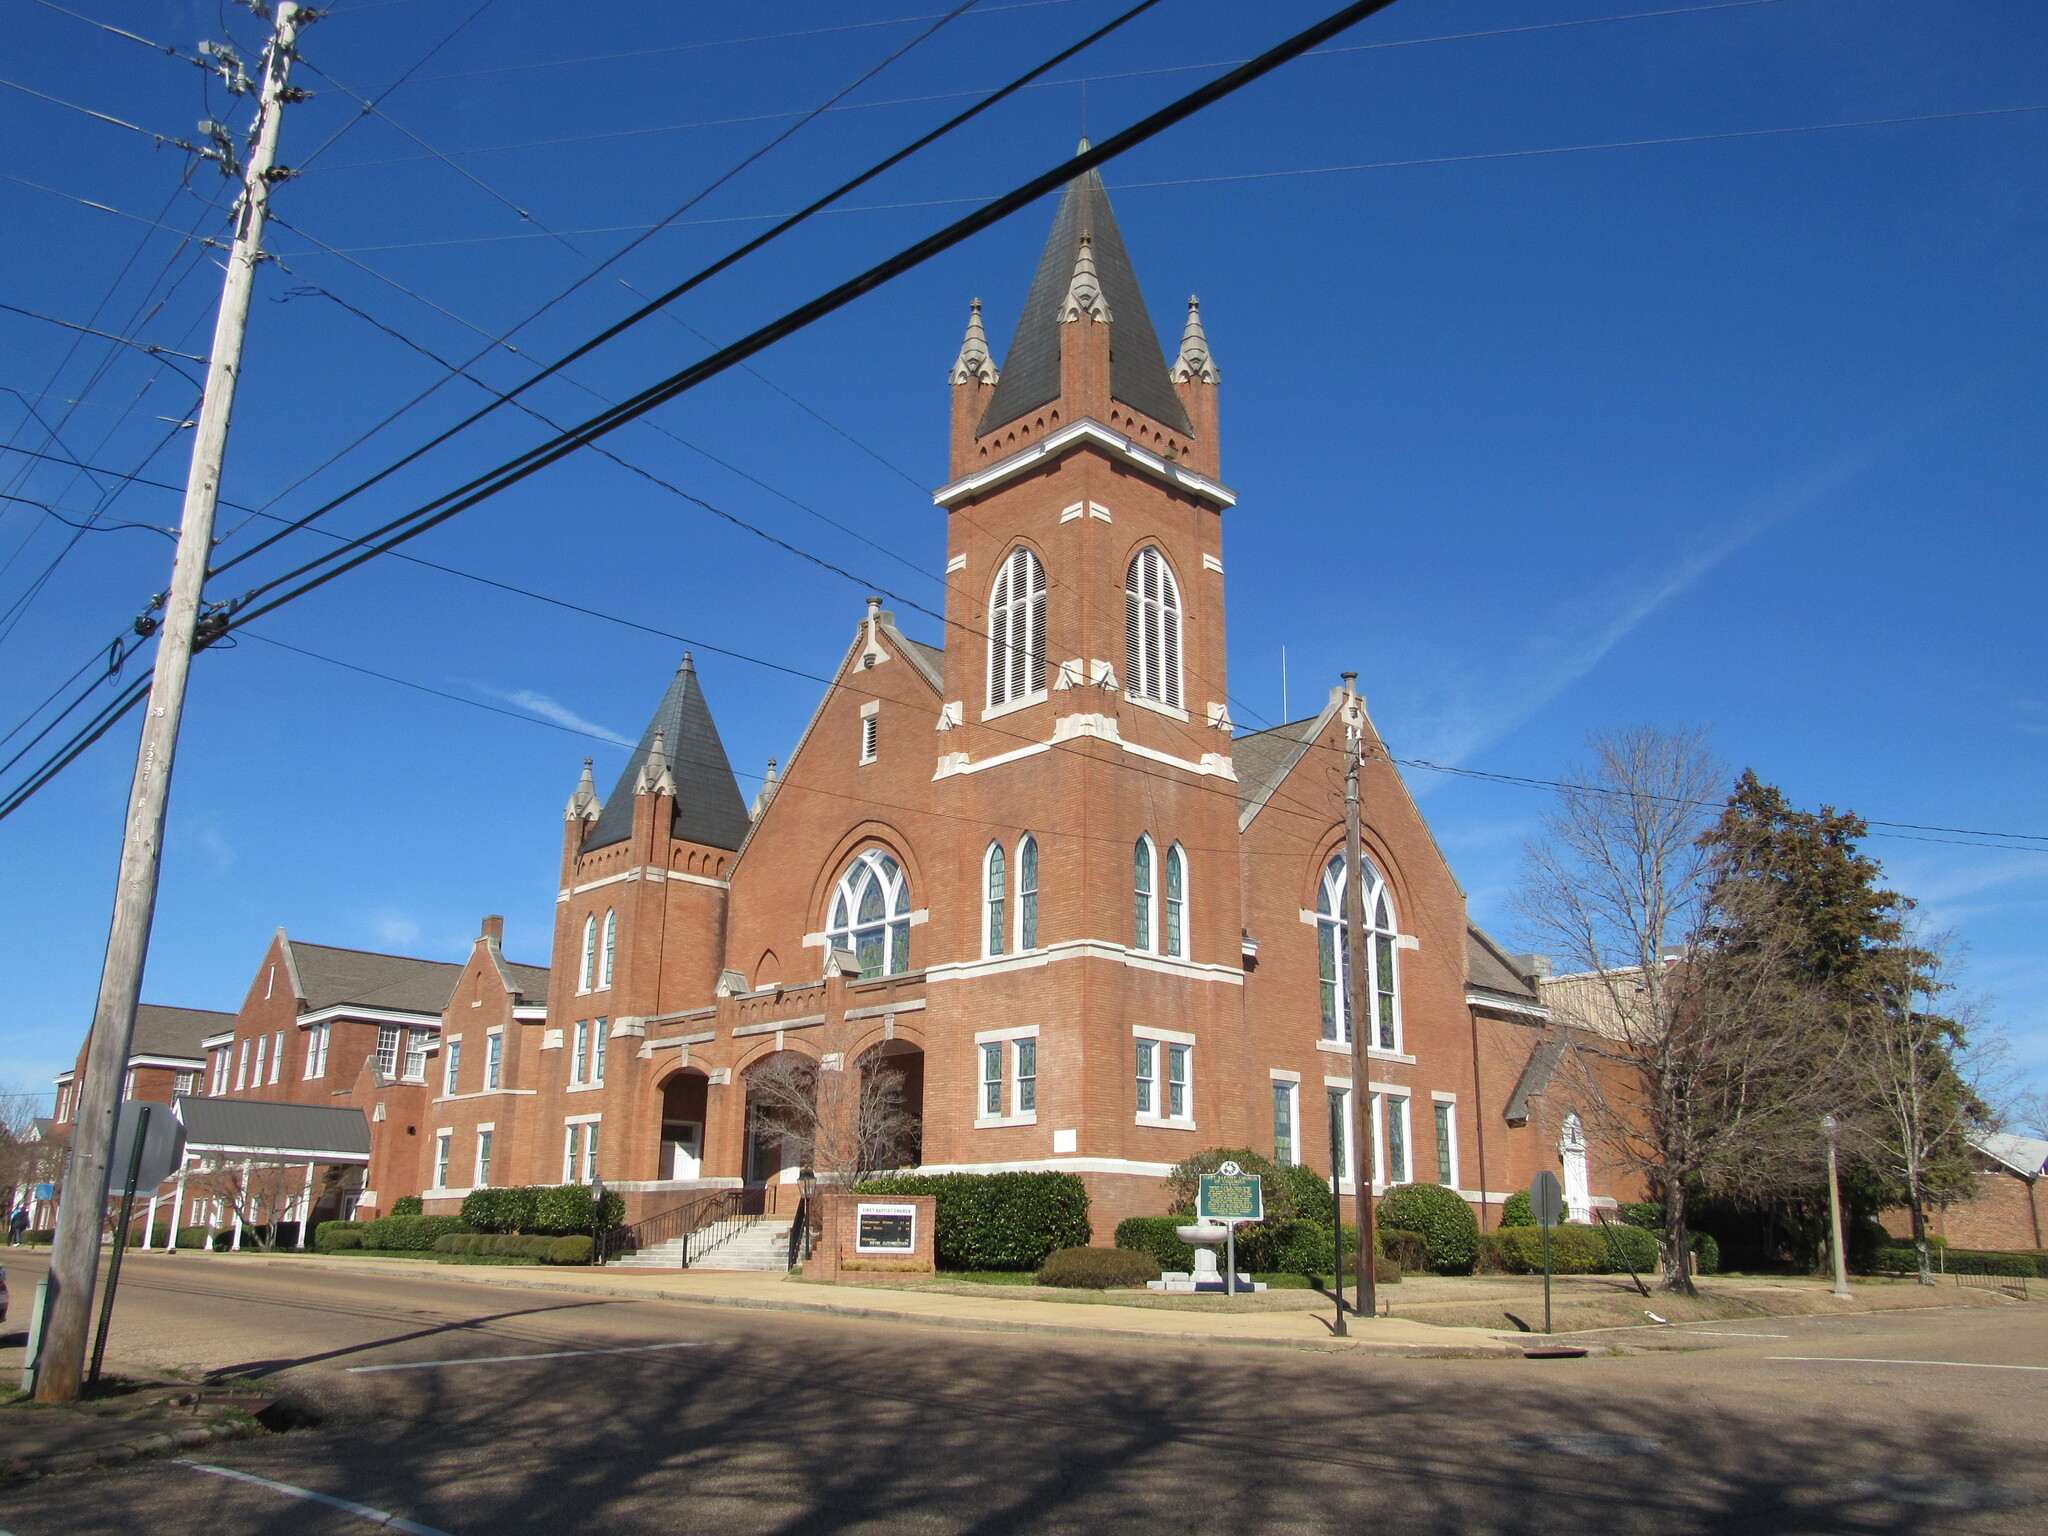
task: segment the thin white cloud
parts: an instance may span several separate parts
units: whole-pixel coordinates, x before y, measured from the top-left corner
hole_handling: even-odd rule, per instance
[[[530,689],[507,691],[472,681],[471,685],[492,696],[554,723],[598,737],[619,746],[630,748],[636,745],[635,741],[609,728],[586,719],[547,695]]]

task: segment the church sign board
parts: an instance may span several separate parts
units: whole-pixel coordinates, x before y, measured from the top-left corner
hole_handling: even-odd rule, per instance
[[[916,1206],[911,1204],[863,1202],[857,1207],[855,1253],[863,1255],[910,1255],[917,1249]]]
[[[1223,1223],[1256,1222],[1263,1219],[1263,1186],[1260,1176],[1241,1174],[1234,1163],[1226,1165],[1224,1171],[1200,1175],[1197,1214],[1201,1219]]]

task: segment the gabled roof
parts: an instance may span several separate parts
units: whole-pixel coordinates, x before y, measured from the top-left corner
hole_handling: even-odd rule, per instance
[[[1971,1144],[1988,1156],[2029,1180],[2048,1174],[2048,1141],[2006,1133],[1989,1133],[1970,1137]]]
[[[1467,923],[1468,986],[1531,1004],[1539,1004],[1538,994],[1531,979],[1520,972],[1513,958],[1476,924]]]
[[[146,1004],[138,1005],[129,1054],[202,1059],[201,1040],[233,1028],[237,1017],[232,1013]]]
[[[353,1160],[366,1159],[371,1149],[370,1127],[361,1110],[244,1099],[179,1097],[173,1106],[186,1130],[187,1147],[196,1150],[317,1153]]]
[[[660,733],[676,786],[672,822],[672,836],[726,850],[737,849],[749,828],[750,818],[704,696],[688,652],[583,844],[586,852],[621,842],[631,836],[636,784]]]
[[[1522,1125],[1530,1118],[1530,1099],[1539,1097],[1547,1090],[1566,1049],[1565,1038],[1555,1037],[1537,1041],[1503,1111],[1504,1118],[1509,1124]]]
[[[985,434],[1059,397],[1062,324],[1059,315],[1074,277],[1083,237],[1087,235],[1103,302],[1110,314],[1111,396],[1184,434],[1193,430],[1167,372],[1166,364],[1099,173],[1092,169],[1066,186],[1039,266],[977,434]]]
[[[910,638],[890,623],[885,626],[892,637],[900,643],[913,663],[919,667],[935,689],[943,690],[944,651],[942,646],[930,645]]]
[[[1317,738],[1331,710],[1327,709],[1319,715],[1232,739],[1232,763],[1237,776],[1240,808],[1240,831],[1249,823]]]
[[[303,998],[310,1012],[348,1005],[436,1015],[444,1010],[464,969],[461,964],[347,949],[286,940]]]

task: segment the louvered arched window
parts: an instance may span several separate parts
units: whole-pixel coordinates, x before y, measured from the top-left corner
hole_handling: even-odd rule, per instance
[[[586,917],[583,932],[583,939],[578,982],[579,991],[589,992],[594,986],[597,949],[597,917],[593,914]]]
[[[1042,564],[1030,549],[1018,547],[1003,561],[990,599],[988,707],[993,708],[1043,695],[1046,687],[1046,583]]]
[[[1157,548],[1149,545],[1134,557],[1127,574],[1127,622],[1126,691],[1131,697],[1150,700],[1178,708],[1182,705],[1181,666],[1181,608],[1177,585],[1170,566]]]

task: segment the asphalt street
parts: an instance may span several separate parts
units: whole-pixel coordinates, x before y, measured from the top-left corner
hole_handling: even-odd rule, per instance
[[[842,1533],[1288,1533],[1545,1536],[1555,1533],[2040,1533],[2048,1530],[2048,1311],[2041,1304],[1710,1324],[1609,1336],[1656,1350],[1618,1358],[1551,1361],[1406,1359],[1253,1348],[1097,1343],[495,1288],[444,1280],[221,1266],[180,1258],[133,1265],[124,1279],[113,1364],[273,1377],[324,1417],[320,1426],[157,1461],[0,1487],[0,1527],[13,1536],[306,1536],[391,1529],[454,1535],[575,1531],[747,1536],[838,1536]],[[32,1294],[35,1265],[10,1259],[16,1294]]]

